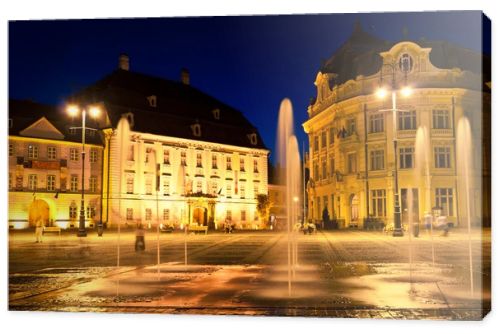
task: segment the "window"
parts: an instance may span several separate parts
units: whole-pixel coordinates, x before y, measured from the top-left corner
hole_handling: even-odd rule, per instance
[[[227,198],[231,198],[232,194],[232,188],[230,183],[229,182],[226,186],[226,196]]]
[[[324,208],[328,209],[328,196],[323,196],[323,203],[322,210],[326,209]]]
[[[169,179],[164,179],[163,182],[163,195],[166,196],[170,195],[170,183]]]
[[[399,162],[399,168],[402,169],[406,169],[413,168],[414,166],[413,162],[414,158],[414,148],[412,147],[405,147],[399,149],[400,153]]]
[[[98,161],[98,151],[95,149],[91,149],[90,151],[90,155],[89,159],[90,163],[94,163]]]
[[[241,221],[246,221],[246,212],[245,210],[241,210]]]
[[[453,189],[451,188],[436,188],[435,191],[435,203],[437,207],[441,207],[442,211],[442,215],[449,216],[453,216]]]
[[[157,107],[157,97],[154,95],[150,95],[152,96],[148,96],[147,99],[148,103],[150,107]]]
[[[97,177],[95,176],[90,176],[89,181],[89,191],[93,193],[97,192]]]
[[[321,148],[326,148],[327,144],[327,135],[326,131],[323,131],[321,134]]]
[[[212,154],[212,169],[217,169],[218,167],[217,160],[217,156],[216,154]]]
[[[329,144],[332,145],[334,144],[335,136],[335,130],[332,126],[329,130]]]
[[[436,129],[450,129],[449,114],[448,110],[433,110],[432,115],[433,113],[433,128]]]
[[[12,173],[9,173],[9,190],[12,189]]]
[[[383,170],[384,168],[384,150],[374,150],[370,152],[370,166],[372,171],[377,170]]]
[[[70,161],[77,161],[79,160],[78,155],[79,157],[78,150],[75,148],[70,148]]]
[[[134,161],[134,145],[132,142],[129,146],[127,160],[130,161]]]
[[[88,206],[87,209],[87,218],[94,218],[96,215],[96,210],[95,206]]]
[[[259,193],[259,187],[258,185],[254,185],[254,199],[257,199],[257,197]]]
[[[245,170],[245,163],[244,158],[240,158],[240,171],[244,172]]]
[[[14,156],[15,152],[15,148],[13,144],[9,144],[9,156]]]
[[[47,191],[54,191],[55,189],[55,184],[56,176],[54,175],[47,175]]]
[[[203,167],[202,164],[202,155],[201,153],[197,153],[196,158],[196,166],[197,168],[201,168]]]
[[[258,164],[258,160],[256,159],[254,159],[253,164],[253,169],[254,173],[258,173],[259,171]]]
[[[183,151],[181,153],[181,166],[185,166],[187,165],[186,162],[186,153],[187,152]]]
[[[216,193],[217,195],[218,189],[218,183],[215,181],[214,180],[211,184],[211,193],[215,195]]]
[[[326,179],[327,177],[327,164],[326,159],[324,156],[321,161],[321,179]]]
[[[133,209],[131,208],[127,208],[126,211],[126,220],[128,221],[132,221],[133,219]]]
[[[77,209],[76,204],[75,206],[74,204],[69,207],[69,218],[72,219],[76,219],[77,217]]]
[[[435,168],[450,168],[450,148],[448,147],[435,147],[434,150]]]
[[[319,180],[319,167],[317,163],[316,162],[313,166],[314,172],[314,180],[317,181]]]
[[[76,175],[71,175],[70,184],[70,191],[73,192],[77,192],[78,190],[78,176]]]
[[[346,120],[346,126],[347,136],[350,136],[356,133],[356,120],[353,118]]]
[[[320,203],[321,199],[320,197],[316,197],[316,203],[317,213],[317,217],[320,218],[322,217],[321,212],[322,214],[321,201]]]
[[[29,144],[31,145],[28,145],[28,159],[37,159],[38,157],[38,146],[33,145]]]
[[[163,163],[169,165],[170,163],[170,150],[166,149],[164,150],[163,151]]]
[[[371,191],[372,199],[372,215],[375,217],[385,217],[386,215],[386,193],[385,189],[376,189],[378,190],[373,190]]]
[[[410,111],[399,111],[398,114],[398,129],[401,130],[415,130],[416,128],[416,112],[417,111],[414,110]]]
[[[56,158],[56,147],[52,147],[51,146],[47,147],[47,159],[51,160],[55,160]]]
[[[244,199],[245,197],[245,185],[242,183],[240,187],[240,198]]]
[[[407,73],[411,72],[411,71],[413,67],[413,58],[407,53],[405,53],[400,56],[398,64],[401,72]]]
[[[231,162],[231,158],[232,157],[228,156],[226,158],[226,170],[232,170]]]
[[[202,136],[201,135],[201,128],[200,124],[193,124],[191,127],[193,134],[193,136],[198,137]]]
[[[152,193],[152,178],[148,177],[147,177],[145,181],[145,192],[147,195],[151,195]]]
[[[369,133],[379,133],[384,131],[384,114],[382,113],[374,113],[376,114],[371,114],[369,117]]]
[[[170,209],[164,209],[163,212],[163,221],[169,221],[170,219]]]
[[[318,136],[314,136],[314,150],[316,153],[319,149],[319,140]]]
[[[196,183],[196,192],[198,193],[202,193],[202,181],[198,180]]]
[[[28,180],[29,181],[28,185],[28,189],[32,190],[36,190],[37,188],[37,175],[33,174],[30,174]]]
[[[147,221],[151,221],[152,219],[152,210],[150,208],[146,208],[145,211],[145,220]]]
[[[132,176],[128,176],[126,182],[126,193],[129,194],[133,194],[134,192],[134,177]]]
[[[357,172],[357,157],[356,153],[350,153],[348,154],[347,155],[347,172],[351,174]]]
[[[214,119],[219,120],[220,118],[220,110],[217,108],[212,110],[212,114],[214,118]]]
[[[332,156],[330,159],[330,175],[332,178],[335,174],[335,160]]]
[[[231,220],[232,220],[232,212],[231,210],[227,210],[226,213],[226,219]]]

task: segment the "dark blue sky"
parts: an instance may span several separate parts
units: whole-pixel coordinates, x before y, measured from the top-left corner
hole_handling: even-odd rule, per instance
[[[125,52],[131,57],[131,70],[177,80],[182,66],[190,70],[192,85],[242,111],[260,131],[267,147],[274,151],[275,132],[280,100],[289,96],[293,104],[300,146],[306,138],[300,124],[307,119],[308,100],[315,95],[314,80],[322,60],[330,57],[350,35],[356,20],[360,21],[364,29],[380,37],[394,41],[402,39],[403,26],[407,28],[410,39],[446,40],[477,51],[481,51],[480,30],[480,12],[427,12],[429,13],[348,14],[286,16],[263,16],[196,18],[28,21],[9,22],[9,98],[29,98],[42,103],[58,104],[70,93],[96,81],[116,68],[119,54]]]

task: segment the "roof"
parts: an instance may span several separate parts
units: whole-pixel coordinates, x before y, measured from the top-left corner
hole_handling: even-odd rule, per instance
[[[363,30],[360,24],[357,23],[351,35],[345,43],[328,59],[323,63],[320,69],[321,73],[335,73],[336,75],[331,84],[332,86],[342,84],[351,79],[355,79],[358,75],[369,76],[377,73],[382,65],[382,59],[380,52],[387,51],[394,45],[404,41],[391,42],[375,36]],[[405,41],[411,41],[425,48],[432,48],[429,56],[432,64],[437,67],[443,69],[459,68],[463,70],[468,70],[475,73],[480,73],[483,71],[482,66],[485,65],[483,82],[487,82],[491,80],[491,73],[490,68],[491,60],[489,56],[480,54],[472,50],[461,47],[445,41],[411,40],[406,39]]]
[[[222,102],[187,84],[153,76],[121,69],[117,69],[94,84],[75,94],[72,98],[78,101],[88,103],[97,102],[105,104],[112,127],[116,127],[121,115],[128,112],[132,112],[134,116],[133,131],[232,145],[262,149],[266,148],[257,130],[240,111]],[[195,124],[201,124],[201,136],[195,136],[191,127]],[[148,99],[151,95],[156,97],[156,107],[150,106]],[[249,136],[255,132],[257,139],[256,145],[252,143]],[[214,110],[218,110],[219,116],[218,120],[214,115]]]
[[[56,129],[64,135],[63,140],[77,143],[81,143],[81,132],[77,130],[74,134],[70,132],[70,127],[81,125],[74,122],[77,120],[71,120],[60,107],[38,103],[30,100],[25,100],[9,99],[9,135],[22,136],[21,132],[41,119],[45,117]],[[103,144],[100,135],[96,135],[94,136],[86,136],[86,142],[92,144],[101,145]],[[92,122],[87,126],[93,127]]]

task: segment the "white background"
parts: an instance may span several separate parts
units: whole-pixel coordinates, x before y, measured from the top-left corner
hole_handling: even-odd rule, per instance
[[[500,316],[498,310],[493,310],[483,322],[410,321],[355,319],[289,318],[224,316],[149,315],[15,312],[7,312],[8,289],[7,258],[8,247],[7,238],[7,167],[6,156],[8,96],[8,20],[82,18],[195,16],[251,14],[271,14],[402,11],[443,10],[483,10],[492,20],[493,50],[493,83],[497,82],[498,73],[495,62],[498,58],[495,40],[497,30],[495,23],[500,17],[500,7],[495,0],[453,1],[420,0],[416,1],[351,0],[343,1],[333,0],[323,1],[315,0],[303,1],[261,0],[247,1],[200,0],[164,1],[143,0],[137,1],[70,0],[64,1],[48,0],[14,1],[2,0],[0,4],[0,116],[0,162],[1,166],[0,181],[0,211],[3,216],[0,222],[1,249],[0,254],[0,333],[93,333],[110,332],[114,334],[129,333],[173,332],[232,333],[300,333],[309,334],[350,332],[382,333],[461,333],[500,332]],[[498,221],[498,160],[495,155],[495,148],[500,147],[495,131],[500,131],[496,93],[493,99],[492,127],[493,227]],[[498,247],[493,244],[493,283],[498,277],[498,268],[495,254]],[[497,306],[498,290],[494,283],[493,309]],[[493,228],[493,241],[498,242],[498,228]]]

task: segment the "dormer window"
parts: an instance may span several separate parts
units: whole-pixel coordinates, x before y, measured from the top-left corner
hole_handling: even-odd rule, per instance
[[[404,73],[408,73],[412,71],[413,65],[413,58],[407,53],[405,53],[400,56],[398,64],[399,65],[399,69]]]
[[[212,112],[214,119],[219,120],[220,118],[220,109],[216,108],[217,109],[212,110]]]
[[[248,137],[249,139],[251,144],[253,145],[257,145],[257,134],[255,133],[251,133],[253,134],[249,134]]]
[[[148,103],[150,107],[157,107],[157,99],[156,95],[152,95],[147,97]]]
[[[193,124],[191,127],[193,134],[193,136],[197,137],[201,137],[201,127],[199,123],[195,123],[197,124]]]

